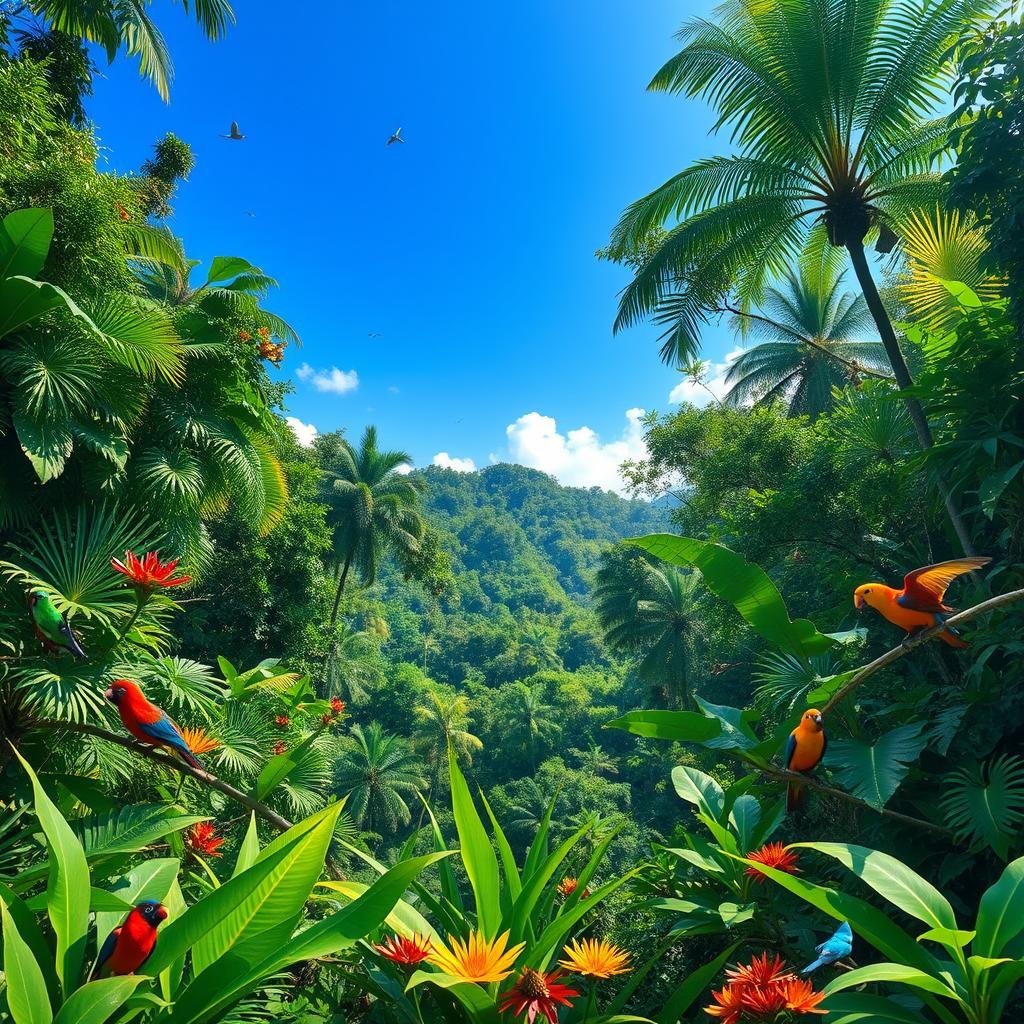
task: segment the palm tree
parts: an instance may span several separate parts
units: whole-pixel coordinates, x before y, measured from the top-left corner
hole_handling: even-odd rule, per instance
[[[907,214],[936,206],[944,188],[932,166],[949,128],[942,106],[948,79],[945,54],[963,24],[988,7],[984,0],[962,0],[924,5],[898,0],[823,3],[818,0],[773,0],[758,4],[729,0],[718,11],[720,25],[698,18],[681,29],[682,48],[656,75],[649,88],[708,99],[719,114],[718,126],[731,126],[736,155],[699,160],[629,207],[614,230],[609,255],[638,265],[635,277],[622,295],[616,328],[622,328],[653,312],[667,327],[663,354],[682,362],[696,355],[700,327],[713,312],[751,309],[771,280],[780,278],[797,259],[812,223],[821,223],[828,245],[846,248],[900,389],[911,387],[911,377],[868,264],[864,241],[877,231],[880,251],[889,251]],[[931,430],[916,398],[907,400],[921,447],[931,446]],[[949,515],[966,551],[971,541],[949,490],[940,482]],[[673,217],[679,223],[651,239]]]
[[[321,496],[329,508],[328,521],[334,532],[334,551],[338,566],[336,593],[330,621],[332,627],[337,620],[341,598],[350,570],[354,565],[364,585],[374,582],[380,558],[386,553],[415,552],[426,530],[419,508],[419,496],[424,483],[418,478],[400,474],[398,470],[411,464],[411,456],[403,451],[382,451],[378,448],[376,427],[368,426],[357,450],[344,438],[330,449],[328,460],[322,471]]]
[[[537,751],[540,744],[555,740],[562,730],[555,716],[556,709],[545,702],[540,686],[531,686],[523,682],[511,683],[513,699],[506,725],[508,733],[519,737],[528,755],[531,768],[535,770],[537,766]]]
[[[551,796],[531,777],[525,777],[514,782],[509,788],[515,791],[514,802],[510,803],[507,816],[509,829],[524,836],[528,839],[534,835],[544,820],[551,802]]]
[[[605,557],[596,577],[594,596],[596,614],[604,632],[606,642],[614,651],[637,658],[636,671],[640,677],[660,687],[674,704],[690,704],[694,670],[700,641],[697,611],[697,574],[653,566],[642,553],[614,551]]]
[[[139,56],[140,73],[152,82],[163,99],[167,101],[173,70],[165,39],[148,14],[148,3],[128,2],[121,0],[93,0],[87,4],[79,0],[28,0],[27,7],[36,15],[46,19],[52,29],[68,35],[101,44],[111,62],[122,45],[129,55]],[[194,5],[182,0],[182,5],[187,12],[191,9],[208,39],[215,41],[222,37],[235,18],[228,0],[198,0]]]
[[[372,659],[379,649],[372,635],[365,631],[355,629],[343,622],[335,625],[326,668],[325,679],[327,690],[324,696],[336,694],[343,697],[352,704],[358,704],[367,698],[367,686],[376,678],[376,671]]]
[[[465,764],[472,764],[472,753],[483,748],[483,742],[468,730],[470,702],[465,694],[451,695],[432,690],[427,693],[426,703],[414,707],[414,713],[417,719],[414,737],[427,762],[433,769],[433,782],[435,787],[440,785],[445,768],[448,764],[448,752],[450,747]]]
[[[375,722],[364,728],[359,724],[352,726],[348,748],[336,762],[334,776],[335,788],[339,794],[348,798],[346,809],[356,823],[378,833],[390,833],[411,822],[411,812],[407,800],[426,788],[427,782],[422,773],[422,767],[401,737],[387,733]]]
[[[560,670],[564,667],[562,660],[558,653],[554,639],[549,631],[539,622],[533,620],[522,623],[520,630],[519,646],[529,652],[540,670]]]
[[[596,776],[601,775],[618,775],[618,765],[617,760],[606,753],[598,744],[591,742],[586,749],[574,749],[569,752],[579,760],[581,769]]]
[[[731,387],[724,400],[731,405],[762,404],[783,400],[790,416],[807,415],[813,419],[833,407],[832,388],[859,382],[862,375],[883,376],[888,364],[884,347],[879,342],[861,340],[859,336],[873,324],[863,295],[839,292],[843,276],[833,266],[803,262],[799,272],[787,271],[781,288],[769,287],[758,305],[758,314],[737,317],[746,336],[764,339],[733,362],[724,378]]]

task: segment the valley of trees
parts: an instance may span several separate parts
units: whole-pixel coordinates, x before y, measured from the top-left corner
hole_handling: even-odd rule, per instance
[[[12,1024],[179,1024],[516,1021],[783,1024],[821,1015],[831,1024],[998,1024],[1024,1013],[1024,687],[1024,529],[1024,260],[1024,30],[1011,9],[917,0],[727,2],[710,21],[689,22],[650,88],[703,100],[718,113],[723,155],[693,164],[627,206],[600,256],[629,268],[616,328],[656,323],[661,357],[710,399],[646,418],[646,456],[622,466],[632,500],[506,463],[469,473],[414,466],[401,438],[339,428],[303,447],[287,423],[293,387],[268,374],[299,347],[301,327],[274,314],[274,270],[223,254],[199,263],[175,232],[171,205],[194,163],[188,141],[166,135],[134,175],[105,172],[87,109],[97,57],[137,61],[146,85],[168,95],[171,62],[146,5],[33,0],[0,16],[0,1022]],[[745,349],[716,381],[702,347],[711,324],[726,325]],[[235,17],[223,0],[183,6],[214,41]]]

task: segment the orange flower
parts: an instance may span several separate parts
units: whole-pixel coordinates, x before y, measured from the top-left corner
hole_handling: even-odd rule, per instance
[[[272,753],[275,755],[282,755],[287,749],[287,744],[283,740],[279,740],[272,746]]]
[[[705,1008],[705,1013],[711,1016],[721,1018],[724,1024],[737,1024],[744,1010],[742,986],[738,987],[727,985],[718,991],[711,991],[716,1003]]]
[[[480,932],[472,932],[465,941],[449,936],[450,949],[438,942],[429,956],[429,962],[444,972],[465,982],[484,984],[503,981],[511,973],[515,960],[524,948],[524,942],[507,949],[509,932],[507,931],[490,941]]]
[[[283,714],[277,716],[274,721],[276,725],[280,728],[287,728],[290,724],[290,720],[288,716]]]
[[[335,716],[330,713],[324,713],[321,717],[321,721],[324,726],[329,726],[334,722]]]
[[[628,971],[630,955],[613,944],[604,940],[583,939],[575,940],[564,948],[563,953],[568,959],[558,961],[559,965],[571,972],[594,978],[604,979]]]
[[[335,715],[340,715],[345,711],[346,703],[336,696],[332,696],[330,699],[331,708]]]
[[[775,842],[763,845],[760,849],[748,855],[748,859],[760,863],[777,870],[792,874],[799,873],[796,867],[797,856],[781,843]],[[752,866],[747,868],[745,874],[755,879],[758,883],[762,884],[767,880],[767,876],[760,870]]]
[[[211,857],[222,857],[219,848],[224,844],[224,839],[216,835],[215,825],[207,821],[195,824],[186,835],[186,841],[191,850],[195,853]]]
[[[238,339],[244,342],[252,341],[252,335],[248,331],[244,330],[240,330],[238,333]]]
[[[568,898],[576,892],[578,887],[578,880],[573,877],[564,877],[558,884],[556,888],[557,893],[564,899]],[[590,889],[584,888],[581,894],[581,899],[587,899],[590,895]]]
[[[382,944],[374,944],[374,948],[383,956],[392,961],[407,966],[418,964],[427,958],[433,950],[432,944],[429,938],[415,933],[410,938],[394,935],[388,938]]]
[[[562,973],[557,971],[546,975],[529,967],[524,967],[515,985],[501,996],[502,1001],[498,1008],[500,1013],[511,1011],[515,1017],[526,1013],[529,1024],[533,1024],[538,1014],[542,1014],[549,1024],[558,1024],[558,1005],[571,1006],[571,997],[580,995],[578,991],[561,983]]]
[[[781,987],[785,998],[785,1008],[790,1011],[802,1014],[828,1014],[828,1010],[816,1008],[825,997],[825,992],[814,992],[811,981],[795,979],[788,981]]]
[[[768,953],[764,952],[760,958],[754,956],[749,965],[737,965],[733,969],[726,969],[726,975],[730,982],[743,985],[760,986],[765,986],[787,981],[795,977],[791,971],[785,970],[785,964],[781,957],[777,955],[770,962]]]
[[[116,209],[119,217],[122,222],[127,222],[130,220],[130,216],[127,210],[119,203],[116,203]]]
[[[262,341],[269,341],[270,337],[270,332],[269,328],[265,326],[260,326],[262,327],[257,328],[257,334]]]
[[[215,750],[221,746],[220,742],[207,734],[204,728],[183,728],[182,735],[188,747],[194,754],[199,755]]]

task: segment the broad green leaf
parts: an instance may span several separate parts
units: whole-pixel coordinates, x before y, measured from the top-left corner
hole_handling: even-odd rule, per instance
[[[1010,754],[1003,754],[984,763],[961,767],[944,778],[942,805],[947,823],[964,842],[973,842],[980,839],[989,844],[1001,859],[1008,859],[1011,844],[1016,842],[1024,821],[1024,759]]]
[[[381,926],[411,883],[426,867],[451,855],[447,853],[436,853],[403,861],[388,871],[347,907],[312,925],[272,950],[263,960],[254,960],[252,944],[244,943],[232,949],[192,983],[175,1003],[174,1024],[191,1024],[209,1019],[242,995],[251,991],[262,980],[297,962],[327,956],[349,947]]]
[[[761,816],[761,807],[759,801],[750,794],[742,794],[734,803],[729,815],[729,823],[737,835],[739,851],[745,854],[754,846],[753,837]]]
[[[51,1002],[59,1002],[60,988],[53,962],[53,952],[37,921],[36,916],[18,896],[4,884],[0,882],[0,901],[6,908],[15,928],[43,973]]]
[[[18,275],[36,279],[45,265],[53,235],[54,225],[52,210],[43,208],[15,210],[4,218],[0,232],[0,279]]]
[[[515,900],[521,891],[521,880],[514,854],[508,840],[482,790],[480,797],[492,826],[492,830],[499,853],[505,878],[505,886],[502,892],[503,896],[507,895],[510,902]]]
[[[976,922],[976,936],[973,946],[973,952],[980,956],[995,957],[1003,953],[1007,944],[1024,930],[1024,856],[1008,864],[997,881],[985,891],[980,902]]]
[[[19,933],[5,903],[0,902],[0,922],[2,926],[4,975],[6,979],[6,1000],[14,1024],[51,1024],[53,1017],[47,994],[47,986],[41,969],[31,948]]]
[[[660,534],[636,539],[631,542],[672,564],[697,568],[701,573],[704,583],[717,595],[735,606],[740,615],[763,637],[785,651],[806,658],[823,653],[834,645],[834,641],[819,632],[811,622],[805,619],[791,620],[780,592],[764,571],[728,548],[709,542],[666,534]]]
[[[144,976],[129,975],[104,979],[91,982],[73,993],[61,1008],[54,1020],[54,1024],[106,1024],[114,1013],[122,1007],[133,994],[138,985],[147,980]]]
[[[28,277],[15,276],[0,280],[0,339],[51,311],[57,309],[63,309],[80,321],[89,332],[98,333],[96,326],[88,315],[61,288],[47,282],[36,281]]]
[[[958,929],[953,909],[948,901],[934,886],[900,861],[888,854],[851,844],[813,843],[792,843],[793,848],[800,847],[815,850],[839,861],[880,895],[902,911],[935,928]]]
[[[657,1017],[658,1024],[676,1024],[690,1008],[697,999],[705,994],[710,986],[717,981],[724,966],[737,948],[735,944],[729,946],[713,960],[690,973],[668,998]]]
[[[262,878],[259,887],[250,891],[244,881],[249,872],[255,871],[259,862],[209,895],[186,914],[185,919],[199,906],[223,890],[234,886],[243,897],[204,932],[191,947],[193,972],[198,975],[243,939],[253,950],[252,955],[257,962],[288,938],[322,870],[341,805],[334,803],[312,817],[313,827],[296,826],[287,833],[296,832],[295,841],[281,845],[282,857],[272,872]]]
[[[721,724],[718,720],[696,712],[681,711],[639,710],[630,712],[607,723],[604,728],[615,728],[643,737],[704,744],[709,740],[719,736],[721,732]]]
[[[263,768],[257,780],[254,794],[257,800],[262,800],[280,784],[286,780],[300,762],[306,753],[318,737],[319,733],[313,731],[295,747],[282,754],[273,756]]]
[[[846,789],[875,808],[882,809],[892,797],[909,770],[909,765],[916,760],[928,742],[928,736],[923,734],[924,722],[909,724],[890,730],[871,746],[852,740],[835,740],[830,742],[825,761]]]
[[[433,926],[415,907],[403,900],[399,900],[385,922],[391,930],[405,937],[410,937],[414,934],[425,935],[434,940],[441,937]],[[318,887],[326,889],[344,898],[351,904],[370,888],[366,883],[347,881],[322,881],[317,883]]]
[[[468,786],[458,764],[454,751],[449,750],[452,806],[462,858],[474,895],[479,926],[486,938],[495,939],[499,933],[500,918],[499,873],[497,859],[472,799]]]
[[[992,520],[1000,498],[1005,490],[1024,467],[1024,459],[998,473],[994,473],[987,476],[978,488],[978,496],[982,510],[988,519]]]
[[[725,869],[713,859],[703,855],[694,850],[683,848],[670,848],[665,851],[693,865],[703,872],[709,874],[725,874]]]
[[[41,482],[46,483],[60,475],[73,451],[73,438],[67,423],[54,416],[39,418],[16,411],[11,418],[21,447]]]
[[[127,902],[119,896],[102,888],[92,887],[90,893],[90,908],[94,914],[103,912],[118,913],[123,916],[132,909],[132,904]]]
[[[253,865],[260,851],[255,812],[251,812],[246,834],[239,848],[232,874],[233,878]]]
[[[827,1008],[829,1012],[827,1018],[829,1024],[921,1024],[922,1018],[920,1014],[904,1007],[892,1000],[883,996],[864,993],[855,993],[843,992],[833,994],[821,1004],[821,1008]]]
[[[739,924],[752,919],[757,911],[757,904],[753,902],[747,903],[741,905],[731,901],[727,901],[719,904],[718,912],[723,922],[727,928],[732,928]]]
[[[680,798],[697,806],[703,813],[716,820],[720,819],[725,809],[725,793],[721,786],[714,778],[698,769],[687,766],[676,766],[670,774],[675,789]]]
[[[843,973],[831,981],[823,991],[829,994],[875,982],[902,983],[927,992],[953,999],[957,998],[956,991],[938,977],[920,970],[897,963],[878,963]]]
[[[713,704],[695,695],[695,701],[707,716],[718,721],[721,728],[720,734],[707,741],[706,746],[713,748],[750,750],[758,746],[760,741],[748,724],[749,712],[733,707]]]
[[[76,418],[70,422],[70,429],[74,439],[80,441],[93,451],[110,461],[119,471],[124,469],[130,453],[128,440],[123,430],[94,420]]]
[[[458,1001],[466,1011],[472,1024],[499,1024],[499,1017],[495,1001],[481,986],[467,983],[459,979],[440,972],[417,971],[412,976],[406,986],[407,992],[422,984],[428,983],[449,991]]]
[[[272,943],[282,928],[293,924],[316,879],[316,874],[302,893],[303,884],[310,871],[309,861],[318,849],[326,850],[340,805],[335,804],[294,826],[266,847],[252,867],[209,893],[161,930],[160,940],[146,968],[148,973],[157,974],[190,949],[202,944],[203,952],[200,960],[204,966],[237,942],[242,934],[252,936],[260,932]],[[289,876],[295,867],[295,879]]]
[[[226,281],[244,273],[259,273],[259,270],[246,260],[240,257],[218,256],[213,259],[206,281],[207,285]]]
[[[71,991],[81,978],[89,921],[90,875],[84,851],[69,825],[49,798],[28,762],[15,749],[15,754],[31,780],[36,813],[46,838],[50,856],[50,868],[47,888],[49,917],[57,940],[57,974],[65,991]]]
[[[917,936],[917,942],[933,941],[952,949],[961,950],[973,941],[976,935],[975,931],[953,930],[945,928],[932,928]]]
[[[887,957],[915,967],[924,972],[938,972],[936,960],[908,934],[891,920],[888,914],[857,897],[840,890],[823,887],[774,868],[742,858],[735,858],[748,866],[754,867],[771,880],[839,921],[847,920],[856,934],[867,941]]]

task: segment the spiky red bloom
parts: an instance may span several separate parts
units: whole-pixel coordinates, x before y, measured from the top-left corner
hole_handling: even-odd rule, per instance
[[[221,837],[217,836],[215,826],[209,821],[196,823],[186,834],[186,840],[191,850],[196,853],[211,857],[221,857],[222,855],[219,851],[225,840]]]
[[[252,340],[252,335],[248,331],[244,330],[240,330],[238,333],[238,337],[242,342],[247,342]]]
[[[278,727],[285,728],[289,726],[290,722],[290,718],[286,715],[278,715],[275,719],[275,723]]]
[[[141,561],[130,551],[126,551],[124,562],[116,558],[111,559],[112,568],[126,576],[137,590],[148,593],[160,588],[164,588],[186,584],[192,580],[188,575],[171,578],[178,563],[177,559],[161,563],[156,552],[148,552]]]
[[[720,991],[711,991],[716,1004],[705,1007],[705,1011],[709,1016],[721,1018],[723,1024],[737,1024],[746,1008],[744,1008],[742,986],[738,987],[726,985]]]
[[[324,713],[321,717],[321,721],[323,725],[328,726],[334,722],[335,716],[330,713]]]
[[[374,944],[374,948],[383,956],[396,963],[408,966],[418,964],[427,958],[433,950],[432,944],[427,937],[415,933],[409,938],[403,937],[396,934],[388,938],[381,944]]]
[[[332,696],[330,699],[330,705],[335,715],[340,715],[345,711],[346,703],[336,696]]]
[[[811,981],[794,979],[779,987],[783,990],[785,1001],[785,1008],[790,1011],[802,1014],[828,1014],[828,1010],[817,1008],[819,1003],[825,998],[825,993],[814,991]]]
[[[776,842],[763,845],[760,849],[748,855],[748,859],[758,862],[780,871],[792,874],[798,873],[797,864],[797,855],[791,851],[782,843]],[[745,874],[762,884],[767,880],[767,876],[757,868],[751,866],[747,868]]]
[[[768,952],[764,952],[761,957],[753,957],[749,965],[738,965],[725,971],[730,983],[760,987],[787,981],[796,977],[793,973],[785,969],[785,964],[782,958],[777,955],[770,961]]]
[[[528,967],[524,967],[515,985],[500,997],[499,1012],[505,1013],[511,1010],[514,1016],[519,1016],[525,1013],[529,1024],[533,1024],[538,1014],[542,1014],[549,1024],[557,1024],[558,1016],[558,1005],[572,1006],[571,998],[579,995],[578,991],[561,983],[562,972],[556,971],[546,975]]]
[[[287,749],[287,744],[283,740],[279,740],[272,746],[272,753],[275,755],[282,755]]]

